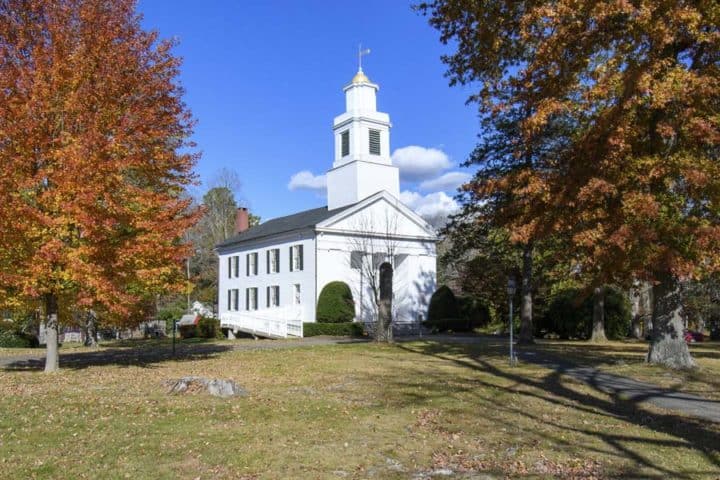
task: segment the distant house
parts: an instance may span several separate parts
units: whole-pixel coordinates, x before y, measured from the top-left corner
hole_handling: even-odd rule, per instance
[[[373,291],[380,265],[388,262],[393,268],[393,323],[396,330],[415,329],[423,319],[436,282],[436,232],[423,219],[398,199],[400,189],[398,168],[392,165],[390,154],[390,120],[388,115],[376,110],[376,93],[378,89],[360,70],[345,88],[346,111],[334,119],[335,157],[332,167],[327,173],[327,206],[304,211],[271,220],[249,229],[247,209],[238,209],[235,235],[217,246],[219,258],[219,316],[222,326],[233,332],[242,331],[273,337],[302,336],[302,323],[315,321],[316,303],[323,286],[332,281],[344,281],[350,286],[354,296],[357,321],[370,324],[376,321]]]

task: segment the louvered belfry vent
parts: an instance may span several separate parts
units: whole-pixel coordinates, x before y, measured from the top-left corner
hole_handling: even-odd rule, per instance
[[[349,130],[347,130],[341,133],[341,156],[344,157],[348,155],[349,155],[350,146],[349,143]]]
[[[369,153],[372,155],[381,155],[380,138],[380,131],[371,129],[369,132]]]

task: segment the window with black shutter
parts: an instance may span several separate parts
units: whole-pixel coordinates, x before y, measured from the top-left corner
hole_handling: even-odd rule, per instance
[[[235,256],[233,257],[234,261],[234,275],[235,277],[239,277],[239,256]]]
[[[380,131],[371,129],[369,131],[369,153],[372,155],[381,155],[380,138]]]

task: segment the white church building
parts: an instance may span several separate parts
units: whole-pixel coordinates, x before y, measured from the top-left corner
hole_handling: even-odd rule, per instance
[[[346,111],[334,119],[334,161],[327,175],[327,206],[304,211],[270,220],[248,229],[248,210],[239,208],[235,235],[216,246],[219,257],[219,315],[221,326],[235,333],[241,331],[269,337],[302,336],[302,323],[315,321],[317,300],[323,287],[331,281],[343,281],[350,286],[355,302],[355,321],[364,322],[369,329],[376,320],[377,312],[373,287],[377,287],[380,264],[387,262],[393,267],[393,327],[398,332],[415,330],[426,317],[429,300],[436,287],[436,233],[432,227],[399,200],[399,169],[392,165],[390,154],[390,120],[388,114],[377,111],[376,95],[379,88],[360,69],[345,89]]]

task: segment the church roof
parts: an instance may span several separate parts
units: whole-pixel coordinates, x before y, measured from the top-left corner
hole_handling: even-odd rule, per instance
[[[355,205],[351,204],[331,210],[328,210],[327,206],[303,211],[287,216],[272,219],[251,228],[241,233],[235,235],[216,245],[218,249],[247,241],[303,229],[310,228],[327,219]]]

